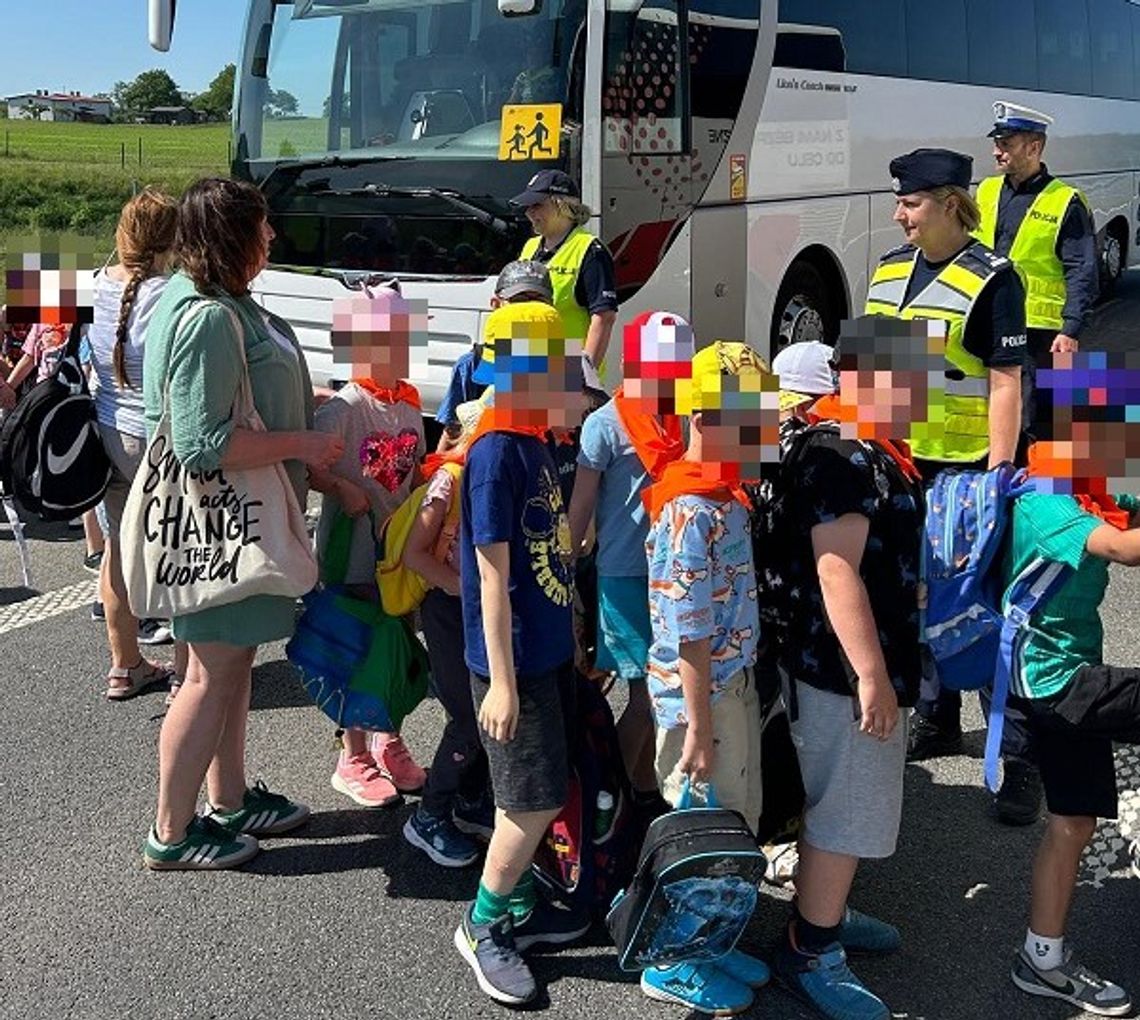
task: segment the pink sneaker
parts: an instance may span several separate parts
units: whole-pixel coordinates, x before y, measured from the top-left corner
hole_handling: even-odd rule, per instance
[[[371,748],[374,759],[384,773],[389,776],[396,789],[403,793],[416,793],[422,789],[426,781],[426,771],[416,764],[399,734],[390,734],[374,733],[372,737]]]
[[[352,757],[342,751],[339,757],[336,769],[331,779],[332,787],[363,807],[383,807],[399,803],[402,799],[396,788],[381,771],[371,753],[366,752]]]

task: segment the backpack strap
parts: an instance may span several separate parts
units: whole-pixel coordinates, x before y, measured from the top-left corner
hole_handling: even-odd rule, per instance
[[[1073,569],[1064,563],[1037,558],[1024,568],[1010,585],[1004,600],[1004,618],[1000,638],[1000,650],[996,664],[988,723],[984,769],[986,785],[993,792],[998,792],[997,767],[1003,733],[1005,710],[1017,662],[1020,636],[1036,608],[1055,593],[1072,575]]]

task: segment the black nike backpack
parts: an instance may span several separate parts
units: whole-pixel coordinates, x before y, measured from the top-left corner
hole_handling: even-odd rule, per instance
[[[15,496],[22,506],[46,521],[74,519],[100,502],[111,478],[112,467],[99,435],[94,405],[79,358],[80,325],[75,324],[72,330],[64,353],[53,375],[32,388],[4,420],[0,430],[0,487],[7,496]]]

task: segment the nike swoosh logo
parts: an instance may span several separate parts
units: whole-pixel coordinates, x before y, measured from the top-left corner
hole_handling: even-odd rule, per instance
[[[91,429],[91,423],[87,422],[69,449],[61,456],[57,455],[48,444],[46,463],[49,473],[55,475],[63,474],[74,464],[80,455],[87,439],[88,434]]]

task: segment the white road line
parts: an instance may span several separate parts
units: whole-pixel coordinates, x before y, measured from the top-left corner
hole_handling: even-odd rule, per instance
[[[90,604],[97,598],[98,581],[93,578],[57,590],[0,608],[0,634],[32,625]]]
[[[1084,852],[1078,874],[1078,884],[1100,889],[1108,879],[1121,877],[1128,872],[1129,860],[1127,850],[1129,842],[1140,837],[1140,748],[1129,745],[1118,745],[1115,750],[1118,794],[1118,820],[1100,820],[1091,842]]]

